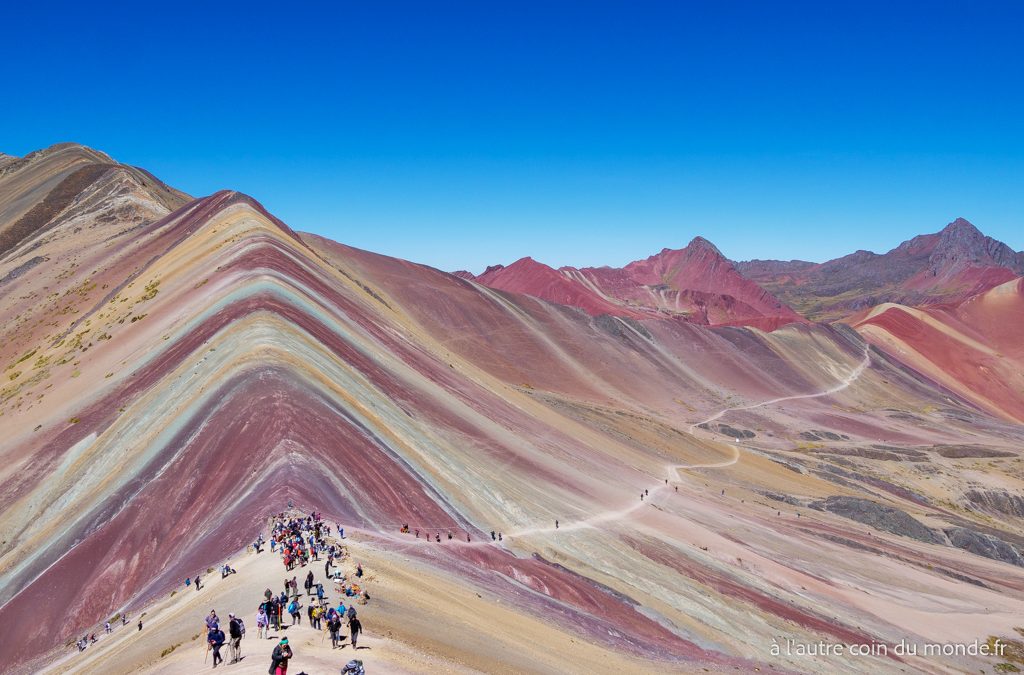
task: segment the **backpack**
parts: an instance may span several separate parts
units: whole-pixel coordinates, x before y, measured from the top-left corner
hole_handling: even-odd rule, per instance
[[[361,660],[353,659],[344,666],[341,671],[342,675],[365,675],[365,671]]]
[[[244,637],[246,633],[244,622],[242,618],[237,618],[237,622],[240,630],[241,635]]]

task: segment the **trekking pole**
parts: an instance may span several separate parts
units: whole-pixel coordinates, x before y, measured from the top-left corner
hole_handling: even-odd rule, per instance
[[[209,654],[210,648],[210,644],[211,643],[207,642],[207,646],[206,653],[204,656],[204,666],[206,662],[207,662]]]

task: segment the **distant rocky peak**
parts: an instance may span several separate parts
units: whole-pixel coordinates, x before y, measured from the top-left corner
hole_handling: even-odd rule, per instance
[[[939,232],[939,239],[929,258],[929,267],[933,273],[960,269],[970,266],[994,266],[1005,267],[1019,273],[1024,273],[1024,255],[1015,252],[1006,244],[985,235],[968,221],[959,217]]]
[[[502,264],[497,264],[488,266],[480,276],[486,275],[492,273],[499,271],[506,267]]]
[[[686,248],[691,251],[706,251],[720,257],[724,257],[718,248],[710,241],[700,236],[695,236],[689,243]]]

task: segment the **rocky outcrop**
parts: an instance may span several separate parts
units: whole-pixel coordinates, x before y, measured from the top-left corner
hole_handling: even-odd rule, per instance
[[[961,527],[944,530],[951,544],[956,547],[960,548],[977,555],[1014,565],[1024,567],[1024,558],[1014,546],[994,536]]]
[[[969,490],[964,493],[964,500],[973,508],[989,512],[1020,518],[1024,518],[1024,495],[1016,494],[1003,490]]]
[[[893,507],[885,506],[871,500],[848,496],[834,496],[812,503],[810,507],[830,512],[887,532],[912,538],[923,542],[940,544],[945,543],[941,534],[933,530],[903,511]]]

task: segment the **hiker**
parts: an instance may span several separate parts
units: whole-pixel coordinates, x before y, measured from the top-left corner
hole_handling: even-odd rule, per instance
[[[310,569],[304,582],[304,587],[307,595],[311,595],[311,590],[313,586],[314,576],[313,572]]]
[[[419,532],[420,532],[418,528],[414,530],[416,531],[415,532],[416,538],[419,538]]]
[[[187,577],[184,582],[186,588],[190,587],[192,582],[191,581],[191,577]]]
[[[256,618],[256,623],[258,631],[257,634],[257,638],[269,637],[269,629],[268,631],[269,618],[265,610],[266,603],[262,603],[259,607]]]
[[[448,540],[452,540],[453,539],[453,535],[451,531],[449,531],[447,536]]]
[[[197,575],[194,580],[194,586],[196,591],[200,591],[200,577],[197,573]]]
[[[361,623],[357,617],[353,616],[349,619],[350,640],[354,649],[358,649],[357,644],[358,635],[362,630]]]
[[[556,518],[555,523],[555,529],[558,529],[559,527],[559,522]]]
[[[244,624],[240,618],[236,618],[234,614],[229,613],[229,631],[230,641],[229,646],[231,651],[232,663],[237,663],[240,659],[240,646],[241,640],[244,635]]]
[[[498,534],[498,541],[502,541],[503,539],[502,534],[500,531]]]
[[[127,625],[127,618],[126,614],[122,616],[122,624],[123,626]]]
[[[496,540],[496,535],[495,531],[492,530],[490,533],[492,538],[492,541]]]
[[[109,621],[105,622],[105,633],[109,635],[112,631],[112,629]]]
[[[466,540],[468,544],[471,540],[470,536],[467,532],[466,539]]]
[[[675,492],[678,492],[678,486],[675,486]]]
[[[644,493],[645,495],[649,495],[649,490],[645,489]]]
[[[640,495],[640,501],[642,502],[644,498],[644,494],[642,492]]]
[[[307,607],[307,616],[309,624],[312,628],[316,628],[314,620],[314,615],[315,605],[311,602]]]
[[[439,543],[440,543],[441,539],[440,537],[440,533],[438,533],[434,536],[436,537],[436,542]]]
[[[138,627],[138,631],[141,631],[143,628],[143,623],[141,619],[140,619],[137,625]]]
[[[268,672],[274,675],[286,675],[289,659],[294,656],[286,638],[282,638],[278,645],[274,649],[272,655],[272,662]]]
[[[356,618],[357,614],[357,610],[354,606],[350,606],[347,611],[347,617],[350,621]]]
[[[292,618],[292,625],[301,625],[301,614],[300,612],[301,606],[298,602],[297,599],[293,599],[288,606],[288,611]]]
[[[317,598],[322,604],[325,598],[325,594],[322,582],[315,585],[317,589],[316,594]]]
[[[335,613],[330,616],[328,620],[327,626],[331,636],[332,642],[332,649],[336,649],[340,641],[339,634],[341,629],[342,623],[340,616]]]
[[[356,576],[360,578],[363,576],[363,569],[360,562],[357,565]]]
[[[213,667],[216,668],[218,664],[222,662],[223,658],[220,653],[220,650],[224,643],[225,639],[224,632],[215,626],[207,633],[207,639],[208,643],[212,649],[213,655]]]
[[[205,623],[208,631],[213,630],[219,627],[219,619],[216,614],[215,610],[211,610],[210,614],[205,618]]]

